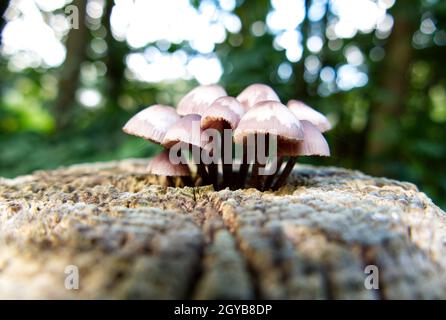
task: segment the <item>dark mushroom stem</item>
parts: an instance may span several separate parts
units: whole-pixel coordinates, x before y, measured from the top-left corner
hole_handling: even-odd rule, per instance
[[[226,147],[228,147],[225,142],[225,129],[231,129],[230,125],[226,123],[225,124],[222,129],[221,150],[222,167],[223,173],[223,182],[222,187],[224,188],[230,186],[232,186],[233,177],[232,162],[228,164],[229,163],[225,163],[225,156],[226,152],[225,151]],[[232,140],[230,144],[231,150],[231,154],[232,152]]]
[[[207,168],[208,175],[209,181],[213,186],[216,191],[218,188],[218,179],[219,175],[218,168],[218,163],[216,163],[212,162],[206,166]],[[211,141],[214,143],[215,145],[215,141]],[[214,150],[211,151],[214,152]]]
[[[183,185],[184,186],[193,186],[193,181],[191,176],[190,175],[188,176],[181,176],[180,178]],[[182,152],[180,148],[177,152],[177,156],[181,157],[180,158],[180,163],[187,164],[187,161],[184,154]]]
[[[193,181],[191,176],[189,175],[187,176],[181,176],[181,180],[183,184],[183,186],[193,186]],[[180,150],[181,163],[187,164],[187,161],[184,155]],[[190,168],[189,171],[190,173]]]
[[[204,164],[200,162],[201,163],[197,163],[197,172],[200,177],[201,177],[203,185],[207,185],[210,184],[210,180],[209,175]]]
[[[191,176],[183,176],[182,175],[181,180],[183,184],[183,186],[188,187],[193,186],[193,182]]]
[[[206,166],[202,163],[197,163],[197,172],[200,177],[201,177],[203,185],[207,185],[210,184],[210,180],[209,175],[206,169]]]
[[[218,188],[218,175],[219,177],[218,168],[218,164],[216,163],[209,163],[211,164],[207,165],[208,175],[209,181],[213,186],[216,191]]]
[[[257,143],[258,135],[256,134],[254,135],[255,141],[255,149],[254,162],[252,166],[251,179],[251,181],[252,185],[256,186],[257,179],[260,165],[258,157]]]
[[[176,185],[174,177],[170,176],[166,176],[166,180],[168,188],[169,187],[175,187]]]
[[[206,169],[206,165],[202,162],[201,157],[201,155],[202,149],[196,146],[191,146],[192,155],[193,161],[196,165],[197,167],[197,173],[199,177],[201,177],[203,185],[206,185],[211,184],[210,178],[208,173]],[[198,157],[197,155],[198,152]]]
[[[209,176],[210,182],[212,183],[215,190],[218,190],[219,186],[219,180],[218,182],[219,174],[218,162],[216,163],[213,162],[207,165],[207,169]],[[221,141],[222,133],[221,135],[222,129],[222,127],[218,129],[218,130],[220,134],[220,139]],[[212,150],[212,152],[211,156],[215,155],[213,154],[214,150]],[[217,142],[213,141],[214,145],[219,142]],[[218,145],[217,148],[220,148],[220,145]],[[222,154],[219,155],[222,156]]]
[[[258,189],[262,188],[263,177],[259,175],[259,171],[260,169],[265,167],[267,163],[261,163],[259,159],[259,151],[256,149],[260,147],[261,146],[257,144],[259,136],[263,141],[264,147],[264,157],[268,157],[269,155],[269,136],[268,134],[264,135],[260,135],[256,134],[255,137],[256,144],[255,157],[255,163],[253,164],[252,173],[252,182],[254,186]]]
[[[283,186],[293,169],[297,159],[297,157],[290,157],[283,171],[278,178],[276,182],[273,186],[272,189],[275,190],[279,189],[282,185]]]
[[[275,171],[268,176],[265,182],[263,187],[263,191],[270,189],[273,182],[278,173],[279,172],[284,160],[284,157],[279,157],[274,160],[276,164],[276,166]]]
[[[246,179],[249,169],[250,165],[248,162],[248,148],[246,138],[243,142],[243,157],[242,162],[240,166],[239,173],[239,187],[242,188],[246,185],[245,184]]]

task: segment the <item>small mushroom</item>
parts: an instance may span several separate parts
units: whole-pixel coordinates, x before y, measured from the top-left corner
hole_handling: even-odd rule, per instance
[[[297,154],[301,156],[330,156],[330,151],[329,146],[326,140],[320,131],[317,126],[309,121],[303,120],[301,122],[304,132],[304,140],[298,143],[297,148]]]
[[[277,136],[279,140],[296,141],[302,140],[304,136],[302,127],[299,120],[295,116],[286,106],[279,102],[275,101],[263,101],[258,103],[244,114],[239,123],[234,134],[234,139],[236,143],[240,143],[250,134],[262,133],[265,134],[273,134]]]
[[[201,120],[201,116],[197,114],[190,114],[181,118],[172,125],[166,133],[162,143],[166,148],[169,148],[176,144],[180,142],[188,144],[199,147],[203,147],[204,145],[201,136],[202,132],[200,126]],[[194,132],[194,123],[198,126],[199,132]]]
[[[225,186],[230,186],[232,183],[232,163],[225,163],[225,150],[230,147],[232,153],[232,136],[230,145],[226,147],[225,133],[225,129],[229,129],[234,130],[237,126],[244,113],[244,110],[240,103],[234,97],[224,96],[226,97],[221,97],[214,101],[208,109],[202,114],[201,123],[201,127],[203,130],[211,128],[218,130],[221,134],[221,154],[223,173],[223,179]],[[208,167],[213,172],[211,175],[214,181],[214,184],[218,184],[218,166],[214,165]]]
[[[245,110],[247,111],[259,102],[264,101],[274,101],[281,102],[278,96],[272,88],[264,84],[252,84],[247,87],[237,96],[237,100],[241,103]]]
[[[259,189],[278,188],[282,186],[292,171],[298,156],[308,156],[312,155],[325,156],[330,155],[329,147],[321,132],[330,130],[332,126],[324,115],[298,100],[290,100],[287,107],[281,103],[279,98],[272,88],[264,84],[256,83],[247,87],[235,98],[227,96],[225,89],[218,85],[208,85],[200,86],[192,90],[181,99],[176,110],[172,107],[158,104],[146,108],[135,115],[123,126],[123,131],[164,146],[165,150],[151,161],[148,167],[149,173],[165,177],[169,185],[175,185],[174,177],[181,177],[184,185],[192,185],[191,171],[182,152],[184,146],[192,154],[192,158],[197,167],[196,178],[201,178],[194,181],[196,185],[213,183],[215,190],[224,187],[244,187],[250,166],[250,152],[255,151],[250,184]],[[232,152],[233,142],[243,144],[243,160],[239,166],[232,163],[228,149]],[[274,173],[265,179],[259,173],[271,157],[269,153],[271,139],[277,142],[277,156],[268,165],[268,171]],[[223,158],[223,184],[219,183],[219,166],[216,160],[217,156]],[[211,149],[209,143],[211,137],[216,141],[222,137],[219,149]],[[206,150],[212,163],[207,164],[206,157],[202,150]],[[238,176],[233,173],[235,167],[239,169]],[[206,129],[215,129],[212,133]],[[230,131],[232,136],[225,136]],[[282,166],[285,159],[287,164]],[[221,150],[219,155],[216,150]],[[171,161],[171,156],[176,156]]]
[[[201,120],[201,128],[203,129],[212,128],[220,130],[224,127],[235,129],[244,113],[244,109],[238,100],[232,97],[225,96],[217,99],[203,112]]]
[[[164,150],[164,151],[152,159],[149,163],[147,169],[150,174],[161,176],[165,176],[168,182],[168,186],[175,186],[173,178],[176,177],[181,177],[184,185],[191,185],[190,175],[190,171],[188,165],[183,163],[175,164],[172,163],[169,158],[169,150]]]
[[[218,98],[224,96],[228,96],[224,88],[218,85],[203,85],[197,87],[192,90],[182,98],[179,102],[177,106],[177,110],[178,114],[182,115],[195,114],[202,115],[204,111],[208,109],[211,104]]]
[[[174,123],[180,119],[180,118],[173,106],[157,105],[153,105],[146,108],[136,114],[127,122],[122,130],[128,134],[140,137],[153,142],[157,144],[161,144],[167,131]]]
[[[298,156],[330,156],[330,150],[327,141],[317,127],[309,121],[305,120],[301,121],[304,133],[304,140],[299,142],[298,144],[288,145],[290,147],[287,149],[283,149],[280,155],[291,155],[290,159],[279,177],[276,182],[273,186],[273,189],[277,189],[281,187],[285,182],[287,178],[291,172]]]
[[[180,119],[172,125],[165,135],[162,145],[169,149],[177,143],[182,143],[187,145],[193,150],[192,154],[194,157],[194,161],[197,166],[198,173],[205,183],[209,183],[209,176],[205,166],[201,160],[201,152],[203,148],[206,148],[206,144],[202,137],[203,132],[200,127],[201,120],[201,116],[197,114],[189,114]]]
[[[318,128],[320,132],[325,132],[331,130],[332,126],[326,116],[307,105],[301,101],[297,100],[290,100],[287,105],[299,120],[305,120],[309,121],[314,124]]]
[[[234,134],[234,139],[236,143],[243,143],[244,149],[244,156],[242,165],[240,167],[239,175],[241,180],[241,184],[244,185],[247,173],[249,169],[249,164],[246,157],[247,149],[246,138],[251,135],[263,135],[268,143],[268,135],[273,135],[277,138],[278,146],[285,144],[295,144],[304,138],[302,126],[299,121],[287,107],[279,102],[275,101],[263,101],[258,103],[253,107],[247,111],[241,119],[237,128]],[[266,164],[260,164],[256,155],[255,163],[253,167],[253,180],[257,179],[259,167]],[[267,151],[269,147],[266,143],[265,150]],[[261,181],[255,181],[258,183]]]

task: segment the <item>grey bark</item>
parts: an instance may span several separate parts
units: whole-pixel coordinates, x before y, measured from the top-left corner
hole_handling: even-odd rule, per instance
[[[128,160],[119,162],[79,165],[52,171],[43,171],[13,179],[0,179],[0,298],[205,298],[366,299],[387,299],[446,298],[445,257],[446,215],[412,184],[364,175],[360,172],[338,168],[297,166],[284,187],[276,192],[261,192],[254,189],[213,191],[212,187],[188,188],[167,188],[162,186],[163,180],[145,174],[146,160]],[[67,290],[64,285],[67,265],[78,266],[80,275],[80,290]],[[367,274],[363,271],[370,263],[379,267],[379,290],[367,290],[364,285]]]

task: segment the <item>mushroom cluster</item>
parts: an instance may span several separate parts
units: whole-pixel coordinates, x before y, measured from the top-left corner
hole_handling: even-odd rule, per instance
[[[164,147],[162,153],[150,160],[147,173],[164,177],[167,185],[174,186],[213,185],[214,189],[254,187],[260,190],[276,190],[284,185],[294,166],[298,156],[330,156],[329,146],[322,133],[331,129],[331,124],[324,115],[298,100],[290,100],[287,105],[282,104],[278,96],[272,88],[263,84],[252,84],[243,90],[236,98],[228,96],[224,88],[218,85],[206,85],[198,86],[183,97],[179,102],[176,109],[172,107],[158,104],[147,107],[131,118],[123,127],[123,131],[150,141]],[[239,159],[232,154],[238,150],[242,153]]]

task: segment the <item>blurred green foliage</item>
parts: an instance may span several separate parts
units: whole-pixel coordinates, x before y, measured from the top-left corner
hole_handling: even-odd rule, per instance
[[[446,36],[446,1],[423,0],[407,2],[399,0],[390,10],[394,20],[392,32],[388,37],[380,37],[375,32],[358,34],[350,39],[341,39],[337,49],[330,49],[329,43],[334,41],[324,37],[326,32],[322,32],[324,43],[322,50],[316,54],[304,50],[302,59],[295,63],[290,63],[293,71],[289,79],[284,80],[279,77],[277,71],[280,65],[286,61],[285,52],[273,47],[274,36],[267,32],[260,36],[253,36],[251,26],[257,21],[264,21],[271,7],[269,0],[255,1],[238,1],[235,11],[243,24],[240,33],[228,35],[227,39],[215,48],[225,70],[220,83],[225,86],[230,94],[235,95],[247,85],[256,82],[268,83],[275,88],[283,100],[298,98],[326,113],[336,125],[334,130],[326,135],[334,155],[328,159],[302,159],[302,162],[349,167],[370,173],[413,182],[439,205],[446,209],[446,64],[446,39],[435,41],[438,34]],[[87,54],[85,63],[103,63],[109,70],[89,84],[100,90],[106,99],[99,108],[86,108],[73,101],[73,106],[66,106],[70,120],[68,125],[60,128],[53,107],[58,94],[58,78],[64,66],[54,69],[28,69],[22,72],[13,72],[7,67],[8,61],[3,57],[0,64],[0,149],[0,176],[12,177],[38,170],[81,162],[102,161],[132,157],[151,157],[159,148],[143,140],[125,135],[120,130],[123,124],[140,109],[153,103],[176,104],[180,97],[198,83],[183,80],[167,83],[148,84],[125,78],[125,56],[133,50],[124,43],[109,37],[106,42],[111,50],[105,58]],[[347,62],[345,52],[350,45],[360,49],[365,58],[363,65],[368,77],[368,85],[348,90],[334,89],[327,94],[327,83],[321,80],[320,74],[311,77],[304,64],[306,56],[317,55],[323,67],[330,67],[336,71]],[[307,17],[299,27],[303,37],[326,28],[333,15],[329,9],[321,20],[311,22]],[[435,22],[436,33],[420,40],[420,26],[426,18]],[[178,47],[190,52],[191,48],[186,43],[172,46],[167,50],[174,52]],[[194,1],[194,6],[199,6],[200,1]]]

